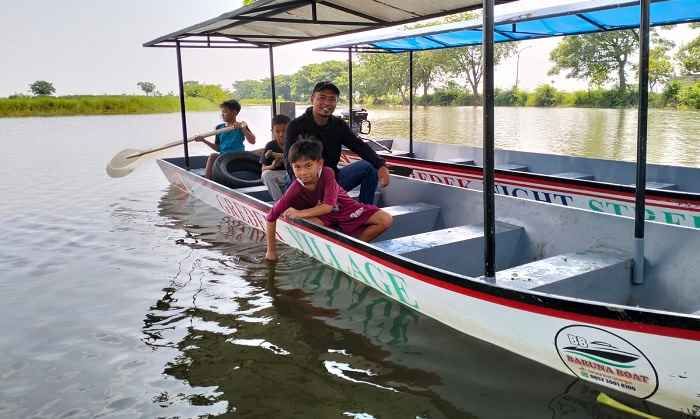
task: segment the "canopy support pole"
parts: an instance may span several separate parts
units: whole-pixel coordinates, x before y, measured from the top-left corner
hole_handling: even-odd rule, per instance
[[[270,77],[271,88],[272,112],[273,117],[277,115],[277,105],[276,94],[275,79],[274,64],[273,49],[272,45],[268,45],[269,53]]]
[[[409,51],[409,155],[413,158],[413,113],[414,91],[413,82],[414,84],[414,77],[413,72],[414,68],[413,55],[413,51]]]
[[[352,114],[353,104],[353,89],[352,56],[352,50],[350,46],[348,49],[348,110],[348,119],[349,125],[352,131],[353,116]]]
[[[182,71],[182,65],[181,54],[180,41],[176,41],[176,53],[177,61],[178,79],[179,95],[181,116],[181,120],[183,140],[184,152],[185,166],[186,170],[190,170],[190,166],[188,146],[187,137],[188,139],[187,129],[184,86]]]
[[[649,49],[650,21],[649,8],[649,0],[640,0],[640,29],[639,33],[640,45],[639,72],[639,94],[638,117],[637,144],[636,179],[635,198],[634,269],[633,284],[644,284],[644,270],[645,260],[644,256],[645,214],[646,170],[647,145],[648,97]]]
[[[483,0],[483,27],[482,54],[484,68],[483,73],[483,177],[484,181],[483,188],[484,230],[485,241],[484,256],[484,276],[489,280],[495,280],[495,209],[494,170],[494,0]]]

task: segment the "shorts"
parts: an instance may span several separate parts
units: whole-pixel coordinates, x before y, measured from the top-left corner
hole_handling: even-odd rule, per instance
[[[370,217],[380,210],[379,208],[373,205],[363,204],[358,209],[358,211],[361,207],[362,211],[357,217],[353,218],[347,215],[347,214],[341,217],[338,213],[332,213],[319,217],[326,227],[333,228],[340,231],[345,234],[355,237],[359,236],[365,228]]]

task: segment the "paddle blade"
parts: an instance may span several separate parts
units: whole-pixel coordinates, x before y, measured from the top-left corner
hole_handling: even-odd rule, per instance
[[[140,157],[128,158],[126,157],[132,156],[141,152],[141,150],[135,149],[125,149],[115,155],[111,160],[106,167],[106,173],[113,178],[123,177],[131,173],[142,160]]]

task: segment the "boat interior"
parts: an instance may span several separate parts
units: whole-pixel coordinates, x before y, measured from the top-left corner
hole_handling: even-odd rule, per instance
[[[489,280],[482,277],[484,258],[483,209],[481,192],[392,175],[390,186],[376,192],[376,204],[394,216],[393,226],[370,244],[377,249],[437,269],[460,275],[472,280],[488,282],[496,286],[524,291],[532,291],[608,304],[642,307],[700,316],[700,282],[696,279],[700,268],[700,260],[694,250],[700,248],[700,235],[693,229],[647,221],[645,248],[646,264],[644,285],[632,285],[634,219],[505,196],[496,195],[496,278]],[[264,185],[236,189],[235,191],[271,204],[272,200]],[[191,173],[202,175],[205,157],[191,157]],[[165,159],[179,166],[184,167],[182,158]],[[358,189],[348,193],[357,197]]]
[[[535,173],[564,178],[596,181],[630,186],[635,187],[635,163],[630,162],[538,153],[510,150],[497,149],[495,153],[495,169]],[[700,193],[700,170],[696,168],[647,164],[647,189]],[[480,167],[484,153],[481,148],[463,145],[414,142],[414,154],[416,158]],[[408,156],[404,150],[409,150],[408,141],[401,139],[393,140],[389,139],[376,141],[393,151],[390,153],[375,144],[369,143],[379,154],[389,154],[399,156]]]

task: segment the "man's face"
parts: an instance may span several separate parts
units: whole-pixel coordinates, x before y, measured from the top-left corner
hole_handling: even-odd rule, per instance
[[[301,158],[292,163],[292,167],[295,177],[301,180],[305,184],[312,184],[317,182],[320,169],[323,167],[323,160],[313,160],[306,158]]]
[[[274,139],[280,146],[284,144],[284,140],[287,126],[287,124],[275,124],[272,128],[273,137]]]
[[[311,98],[311,101],[313,109],[313,113],[318,116],[326,118],[331,116],[335,109],[337,103],[338,97],[333,91],[329,89],[325,89],[314,93]]]

